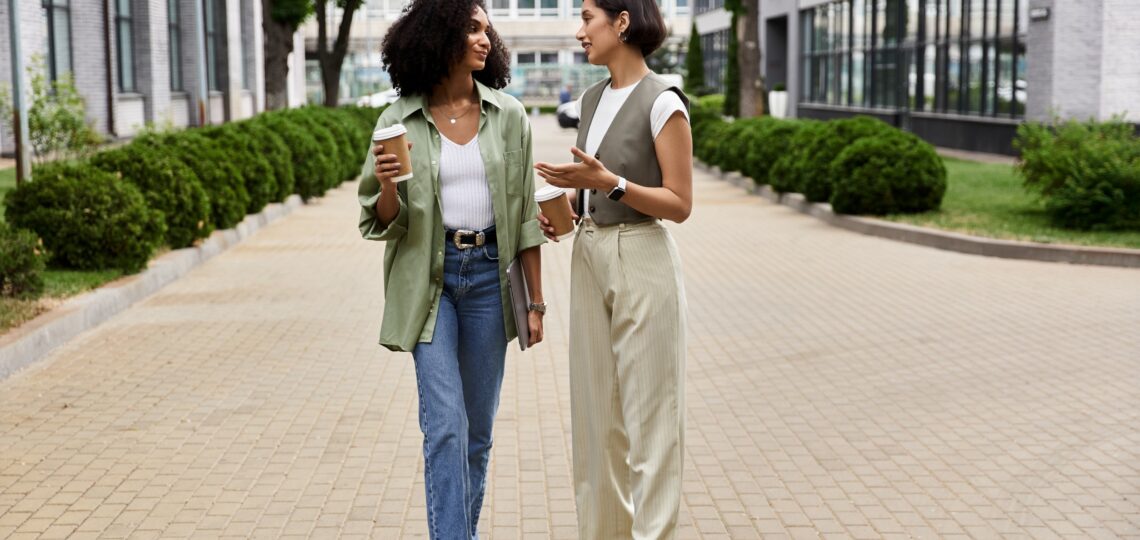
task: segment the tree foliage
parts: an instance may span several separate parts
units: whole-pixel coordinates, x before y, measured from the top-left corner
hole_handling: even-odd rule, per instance
[[[704,63],[700,37],[695,21],[691,27],[690,37],[685,60],[685,92],[690,95],[702,95],[705,93],[704,84],[705,79],[704,70]]]
[[[49,80],[42,56],[35,55],[26,69],[30,80],[30,102],[26,111],[30,142],[38,162],[54,159],[76,158],[87,154],[102,142],[102,138],[87,121],[85,101],[78,92],[71,74],[67,73],[54,81]],[[4,87],[0,92],[0,112],[12,133],[18,128],[14,125],[13,106],[10,89]]]

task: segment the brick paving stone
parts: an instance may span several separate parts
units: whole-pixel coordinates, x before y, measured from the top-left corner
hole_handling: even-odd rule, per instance
[[[975,257],[851,234],[754,196],[699,170],[694,173],[695,209],[690,221],[672,228],[683,258],[689,309],[685,480],[678,538],[1140,537],[1140,332],[1140,271]],[[0,537],[424,538],[426,527],[414,370],[410,356],[387,352],[375,344],[382,307],[382,244],[361,241],[355,229],[355,186],[350,183],[290,215],[0,384]],[[548,341],[524,355],[510,348],[480,534],[486,538],[574,538],[576,527],[571,471],[567,346],[569,242],[544,248]],[[544,116],[535,121],[537,159],[564,162],[574,135]]]

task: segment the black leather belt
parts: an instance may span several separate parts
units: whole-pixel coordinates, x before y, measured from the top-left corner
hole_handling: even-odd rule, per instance
[[[447,242],[452,242],[458,249],[468,249],[496,242],[496,236],[494,228],[482,231],[460,230],[447,230],[445,238]]]

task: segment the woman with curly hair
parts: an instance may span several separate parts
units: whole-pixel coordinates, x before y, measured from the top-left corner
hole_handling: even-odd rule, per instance
[[[579,99],[580,125],[573,163],[534,165],[550,185],[571,189],[582,220],[574,244],[571,264],[570,377],[574,480],[580,536],[584,539],[610,538],[665,539],[675,535],[681,497],[684,420],[684,372],[686,348],[686,304],[678,250],[662,218],[679,223],[688,219],[692,208],[691,135],[685,94],[647,68],[645,58],[661,45],[667,33],[655,0],[584,0],[581,7],[582,24],[576,35],[590,64],[607,66],[610,77],[587,89]],[[550,236],[554,231],[544,217],[539,217]]]
[[[394,183],[400,165],[393,151],[376,144],[367,159],[359,189],[360,229],[365,239],[386,241],[384,266],[385,304],[379,342],[388,349],[412,352],[416,373],[423,444],[428,523],[432,539],[476,538],[492,441],[492,426],[498,405],[507,343],[518,335],[515,325],[528,325],[531,346],[542,340],[545,306],[542,295],[539,246],[546,241],[537,221],[530,127],[522,104],[499,90],[509,82],[509,54],[488,19],[483,0],[413,0],[387,33],[382,45],[382,61],[401,97],[380,115],[377,129],[400,124],[406,127],[414,177]],[[505,269],[517,257],[522,258],[532,302],[527,320],[513,320]]]

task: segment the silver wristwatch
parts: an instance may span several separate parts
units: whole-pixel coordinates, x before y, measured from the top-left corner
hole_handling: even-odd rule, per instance
[[[545,302],[541,303],[530,302],[528,308],[529,311],[534,311],[542,314],[546,313],[547,306]]]

